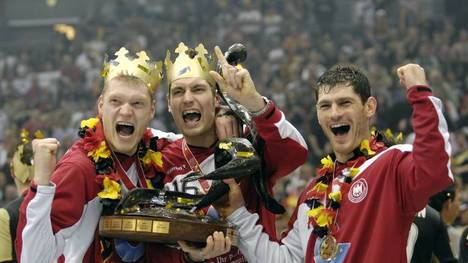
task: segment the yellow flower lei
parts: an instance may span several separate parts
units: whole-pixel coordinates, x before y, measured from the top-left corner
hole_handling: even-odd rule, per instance
[[[110,199],[115,200],[121,198],[121,188],[120,183],[113,179],[109,176],[104,176],[103,183],[103,190],[97,194],[101,199]],[[145,155],[141,160],[144,167],[150,167],[150,166],[162,168],[163,164],[161,152],[152,150],[153,149],[147,149]],[[90,150],[87,154],[96,164],[101,160],[111,158],[111,152],[106,143],[104,139],[96,149]],[[89,118],[89,119],[81,121],[80,126],[80,133],[78,134],[83,134],[83,138],[87,129],[95,129],[97,124],[101,121],[97,118]],[[153,188],[150,180],[146,179],[149,188]]]

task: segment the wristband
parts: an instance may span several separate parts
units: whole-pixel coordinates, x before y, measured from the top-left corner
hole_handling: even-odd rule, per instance
[[[185,262],[188,263],[202,263],[207,261],[204,260],[200,261],[196,261],[191,258],[189,254],[190,253],[184,252],[183,253],[183,257]]]
[[[250,115],[253,117],[257,117],[265,113],[269,108],[270,100],[269,101],[266,97],[262,97],[265,103],[266,103],[264,107],[260,110],[255,112],[250,112],[249,110]]]

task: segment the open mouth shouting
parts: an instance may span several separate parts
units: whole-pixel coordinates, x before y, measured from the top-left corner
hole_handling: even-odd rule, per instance
[[[183,111],[182,116],[183,119],[185,124],[190,127],[193,127],[197,125],[200,120],[202,115],[201,114],[198,110],[192,110],[194,109],[190,110]]]
[[[331,130],[334,135],[338,137],[345,136],[347,135],[350,130],[351,126],[347,124],[333,124],[335,125],[331,125]]]
[[[118,135],[122,137],[128,137],[132,136],[135,130],[134,124],[127,122],[120,121],[119,123],[118,121],[115,127]]]

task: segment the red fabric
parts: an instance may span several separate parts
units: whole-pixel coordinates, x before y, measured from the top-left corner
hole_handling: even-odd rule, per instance
[[[337,214],[337,221],[338,227],[335,237],[339,243],[350,243],[350,248],[344,263],[359,262],[407,262],[406,253],[407,236],[415,214],[426,205],[429,197],[445,188],[452,183],[447,165],[449,160],[449,155],[445,150],[444,135],[439,128],[443,127],[446,133],[446,123],[435,106],[429,90],[418,90],[418,87],[412,87],[407,94],[408,99],[413,108],[412,122],[416,137],[412,150],[409,145],[397,145],[368,160],[351,184],[350,192],[353,191],[353,184],[359,180],[367,182],[367,194],[361,201],[352,202],[349,195],[344,196]],[[305,262],[314,262],[314,250],[316,239],[316,235],[311,233],[305,253]],[[298,208],[308,197],[304,194],[316,184],[318,180],[313,180],[303,193],[298,202]],[[296,209],[289,223],[290,231],[298,217]]]
[[[281,120],[283,115],[280,110],[275,107],[274,103],[270,103],[270,108],[263,114],[255,118],[258,134],[261,138],[265,140],[265,160],[267,172],[269,175],[268,190],[271,194],[273,186],[277,179],[287,175],[305,162],[307,155],[307,150],[296,141],[288,137],[283,139],[279,132],[278,127],[274,125]],[[167,188],[171,190],[184,191],[191,193],[202,193],[199,184],[183,184],[179,181],[191,172],[190,166],[186,161],[183,154],[182,146],[183,138],[172,143],[160,142],[157,146],[164,145],[161,150],[163,154],[163,164],[166,175],[164,181]],[[275,226],[276,216],[266,209],[264,205],[259,198],[253,186],[252,178],[248,177],[243,179],[240,184],[247,209],[252,212],[258,213],[260,217],[259,221],[264,227],[264,231],[269,235],[271,240],[276,240],[276,230]],[[213,155],[215,149],[209,148],[189,147],[199,164],[207,169],[207,163],[211,163],[213,169],[214,167],[214,158],[208,161]],[[244,258],[237,248],[233,247],[231,251],[226,254],[214,259],[208,260],[208,262],[246,262]],[[213,171],[204,170],[205,173]]]

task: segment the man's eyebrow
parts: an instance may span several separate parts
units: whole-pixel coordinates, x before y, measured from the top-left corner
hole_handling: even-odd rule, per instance
[[[331,103],[331,100],[327,99],[322,99],[324,100],[320,100],[316,103],[318,104]]]
[[[184,89],[184,87],[180,85],[176,85],[176,86],[171,87],[171,91],[175,89]]]

